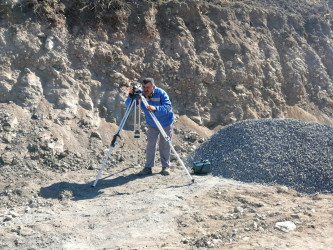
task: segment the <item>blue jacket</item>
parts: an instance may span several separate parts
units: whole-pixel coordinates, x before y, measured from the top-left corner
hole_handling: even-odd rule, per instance
[[[170,101],[169,97],[165,91],[157,87],[155,87],[153,95],[150,99],[146,98],[147,101],[149,105],[154,106],[156,107],[156,111],[152,111],[163,128],[170,126],[174,120],[174,115],[172,109],[171,101]],[[149,112],[142,102],[141,103],[141,107],[145,115],[145,118],[146,122],[149,126],[157,128],[157,126],[149,113]],[[126,102],[125,100],[125,103],[127,107],[128,107],[130,103],[131,99],[128,95]]]

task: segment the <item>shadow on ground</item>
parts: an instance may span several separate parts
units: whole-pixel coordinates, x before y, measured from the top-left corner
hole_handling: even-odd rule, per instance
[[[108,176],[98,181],[95,187],[92,187],[93,182],[80,184],[81,183],[77,183],[63,182],[55,183],[47,187],[42,187],[40,190],[39,195],[44,198],[49,199],[58,199],[62,200],[66,196],[73,200],[79,200],[92,199],[99,195],[104,194],[101,190],[105,189],[123,185],[140,178],[145,178],[145,176],[139,176],[136,174],[131,174],[127,176],[120,176],[113,179],[105,179],[111,176]],[[113,195],[125,195],[130,193],[120,193],[118,192]]]

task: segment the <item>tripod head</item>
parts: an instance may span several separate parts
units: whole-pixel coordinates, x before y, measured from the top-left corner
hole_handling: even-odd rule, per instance
[[[142,86],[139,84],[135,84],[137,85],[134,85],[130,94],[129,94],[131,98],[138,97],[143,93]]]

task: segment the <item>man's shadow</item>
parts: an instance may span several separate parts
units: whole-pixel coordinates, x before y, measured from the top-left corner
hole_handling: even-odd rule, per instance
[[[102,189],[110,188],[123,185],[128,183],[137,179],[147,177],[145,176],[140,176],[136,174],[132,174],[125,176],[120,176],[113,179],[106,179],[116,174],[113,174],[100,179],[99,179],[95,187],[92,186],[93,182],[80,184],[79,183],[61,182],[55,183],[49,186],[45,187],[41,187],[40,190],[39,195],[44,198],[49,199],[62,199],[66,192],[70,193],[71,199],[76,201],[80,200],[93,199],[99,195],[103,194]],[[113,195],[127,195],[130,193],[117,193]]]

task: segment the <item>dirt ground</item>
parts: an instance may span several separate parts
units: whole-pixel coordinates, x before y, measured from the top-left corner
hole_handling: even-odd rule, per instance
[[[153,175],[142,177],[135,175],[141,168],[132,154],[134,145],[131,135],[132,131],[123,131],[122,136],[123,141],[116,145],[96,186],[91,187],[101,166],[97,164],[91,167],[86,167],[89,156],[77,153],[75,158],[66,160],[69,167],[48,167],[36,164],[30,159],[34,153],[21,152],[24,158],[23,167],[19,167],[20,161],[2,165],[0,180],[0,249],[7,249],[238,249],[333,249],[333,196],[329,194],[303,194],[289,188],[280,186],[267,186],[254,183],[243,183],[210,175],[198,176],[192,175],[195,180],[193,184],[180,163],[173,159],[171,176],[163,176],[159,174],[161,167],[159,161],[153,171]],[[185,116],[179,116],[175,124],[175,135],[172,143],[178,149],[187,148],[191,150],[195,145],[189,144],[184,138],[189,136],[189,131],[201,138],[209,138],[214,132],[195,123]],[[15,142],[19,143],[23,137],[26,143],[34,141],[32,131],[37,128],[29,124],[30,117],[13,105],[6,111],[14,117],[18,117],[17,128],[13,127],[12,135],[16,134]],[[7,151],[19,154],[21,144],[2,144]],[[282,221],[291,224],[290,228],[277,228]],[[100,126],[106,130],[101,132],[103,138],[111,132],[106,126]],[[59,129],[56,134],[65,133],[66,126]],[[70,143],[75,148],[75,137],[71,137]],[[119,160],[114,164],[109,164],[115,157]],[[186,152],[179,152],[183,160]],[[103,147],[106,153],[109,147]],[[98,156],[92,155],[93,161]],[[299,114],[299,118],[307,118]]]
[[[254,183],[244,183],[211,175],[195,176],[193,184],[180,164],[173,160],[171,176],[159,175],[161,165],[156,165],[151,176],[139,177],[135,174],[140,170],[132,154],[137,147],[128,133],[123,132],[124,150],[118,144],[96,186],[91,188],[124,110],[123,101],[131,84],[145,75],[154,77],[157,82],[170,93],[177,118],[174,143],[182,158],[198,146],[202,138],[207,138],[220,128],[236,121],[269,117],[302,119],[332,125],[332,69],[331,7],[316,7],[321,1],[208,1],[206,5],[198,1],[159,1],[161,5],[139,4],[150,1],[133,1],[131,11],[100,11],[92,6],[92,1],[32,1],[23,9],[21,5],[12,11],[12,4],[20,1],[1,2],[0,31],[1,57],[0,76],[0,249],[55,249],[253,249],[257,250],[308,249],[333,249],[333,194],[303,194],[284,186],[267,186]],[[98,3],[119,3],[119,1],[94,1]],[[207,125],[206,129],[197,124]]]
[[[0,249],[193,249],[197,248],[230,249],[332,249],[333,243],[333,196],[324,194],[306,195],[284,187],[242,183],[209,175],[205,176],[194,176],[195,181],[192,185],[189,177],[179,165],[175,164],[171,176],[163,176],[158,173],[160,169],[156,166],[153,175],[145,177],[139,177],[135,174],[140,168],[124,162],[124,165],[111,169],[105,169],[95,188],[91,187],[97,173],[91,170],[82,170],[59,174],[44,171],[37,173],[34,181],[25,181],[23,177],[14,181],[10,193],[0,198],[19,199],[21,193],[14,187],[22,185],[32,193],[29,205],[21,206],[17,203],[14,207],[0,207]],[[287,233],[276,228],[276,222],[292,221],[297,227]]]

